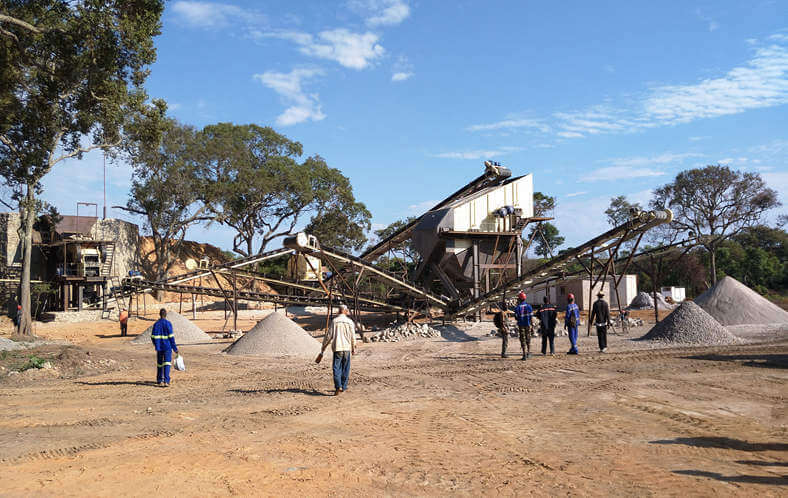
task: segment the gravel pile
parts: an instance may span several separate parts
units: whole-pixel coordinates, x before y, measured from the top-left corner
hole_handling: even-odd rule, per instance
[[[288,356],[315,358],[320,352],[321,344],[307,332],[281,312],[273,312],[262,320],[225,350],[226,353],[233,355]]]
[[[696,303],[719,322],[724,325],[757,325],[788,324],[788,313],[734,278],[727,276],[695,299]]]
[[[378,332],[370,337],[370,341],[377,342],[397,342],[403,340],[409,340],[419,338],[432,338],[441,337],[441,332],[427,324],[418,324],[406,322],[398,324],[391,324],[391,326]]]
[[[665,342],[707,345],[717,345],[737,343],[741,341],[728,331],[710,315],[692,301],[685,301],[669,315],[655,326],[645,335],[639,339]]]
[[[639,292],[637,296],[633,300],[627,309],[634,309],[638,310],[647,309],[654,309],[654,301],[651,294],[644,292]],[[677,305],[668,303],[661,294],[657,294],[658,305],[660,309],[674,309]]]
[[[174,311],[168,311],[166,319],[170,321],[172,325],[175,338],[176,344],[194,344],[211,342],[212,338],[201,329],[186,318]],[[152,325],[130,342],[134,344],[140,344],[151,345]]]
[[[23,349],[24,346],[16,342],[6,338],[0,336],[0,351],[8,351],[12,350]]]

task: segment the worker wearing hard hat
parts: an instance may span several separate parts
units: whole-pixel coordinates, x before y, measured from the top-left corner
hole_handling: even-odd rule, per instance
[[[498,310],[494,315],[494,318],[493,322],[502,338],[501,358],[507,358],[507,353],[509,334],[507,323],[507,313],[511,313],[508,309],[505,301],[497,304]]]
[[[520,342],[523,355],[521,360],[526,360],[530,355],[530,346],[532,335],[532,322],[533,308],[526,301],[526,294],[521,291],[518,295],[518,304],[515,308],[514,312],[517,322]]]
[[[607,328],[610,324],[610,318],[609,305],[604,299],[604,292],[600,291],[597,295],[598,299],[593,305],[589,321],[595,324],[596,328],[600,352],[605,353],[607,350]]]
[[[567,354],[576,355],[578,354],[577,342],[578,338],[578,328],[580,320],[579,308],[574,301],[574,295],[570,293],[568,296],[568,303],[565,314],[565,322],[564,329],[568,331],[571,347]]]
[[[540,332],[542,339],[541,351],[543,355],[547,355],[547,345],[549,341],[550,356],[554,355],[554,346],[555,330],[557,319],[557,312],[554,305],[550,304],[547,295],[543,297],[543,303],[538,310],[537,315],[540,321]]]

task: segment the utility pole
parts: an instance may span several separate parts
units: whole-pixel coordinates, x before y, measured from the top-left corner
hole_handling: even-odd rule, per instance
[[[103,205],[103,219],[106,220],[107,218],[107,208],[106,185],[106,151],[103,151],[103,196],[104,200]]]

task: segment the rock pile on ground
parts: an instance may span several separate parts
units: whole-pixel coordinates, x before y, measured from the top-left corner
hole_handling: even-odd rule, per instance
[[[24,346],[16,342],[6,338],[0,336],[0,351],[8,351],[12,350],[23,349]]]
[[[192,344],[207,343],[212,341],[211,337],[201,329],[186,318],[174,311],[167,312],[166,319],[172,323],[176,344]],[[153,324],[131,341],[134,344],[151,344],[151,337],[153,326]]]
[[[696,304],[691,301],[686,301],[681,304],[668,316],[656,325],[645,335],[639,339],[686,344],[711,345],[731,344],[741,342],[723,326]]]
[[[696,298],[695,302],[720,323],[727,326],[732,325],[753,325],[788,324],[788,313],[763,297],[753,290],[730,276],[726,276],[705,292]]]
[[[263,319],[225,350],[226,353],[233,355],[288,356],[314,358],[320,353],[321,344],[307,332],[281,312],[273,312]]]
[[[651,294],[644,292],[639,292],[638,294],[627,308],[630,309],[640,310],[645,309],[654,309],[654,301]],[[661,294],[657,294],[658,305],[660,309],[673,309],[677,305],[668,303]]]
[[[379,331],[370,337],[370,341],[377,342],[397,342],[403,340],[409,340],[419,338],[430,338],[441,337],[440,331],[426,324],[418,324],[410,322],[405,322],[398,324],[392,323],[390,327]]]

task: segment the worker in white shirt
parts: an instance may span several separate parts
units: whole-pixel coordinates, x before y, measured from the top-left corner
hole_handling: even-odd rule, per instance
[[[350,370],[351,356],[356,350],[355,325],[353,321],[349,316],[349,308],[345,305],[340,305],[340,315],[333,319],[324,337],[322,345],[321,351],[316,360],[317,364],[321,361],[325,350],[330,345],[333,352],[333,376],[336,396],[347,390],[347,384]]]

